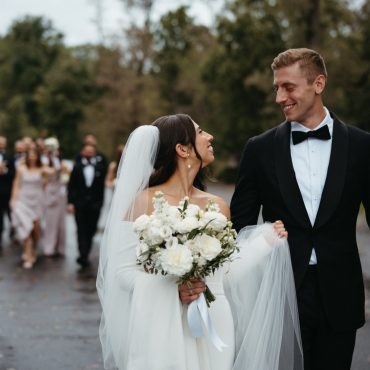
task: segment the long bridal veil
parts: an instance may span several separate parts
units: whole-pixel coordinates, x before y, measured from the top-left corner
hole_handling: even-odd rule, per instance
[[[230,303],[233,315],[235,329],[236,355],[233,370],[303,370],[303,356],[293,274],[287,240],[278,238],[271,224],[243,228],[239,233],[238,240],[241,249],[239,254],[231,264],[229,270],[224,279],[225,291]]]
[[[133,272],[123,281],[119,277],[119,273],[122,268],[122,262],[133,261],[133,265],[135,265],[135,245],[137,241],[134,234],[128,225],[128,221],[132,221],[135,201],[139,193],[148,187],[149,179],[152,172],[159,144],[159,132],[157,128],[152,126],[140,126],[130,136],[124,150],[119,166],[115,188],[100,249],[100,257],[97,281],[97,289],[102,307],[102,316],[99,330],[105,369],[123,369],[125,362],[123,358],[129,344],[131,298],[130,279],[135,279]],[[129,268],[134,266],[125,266]]]

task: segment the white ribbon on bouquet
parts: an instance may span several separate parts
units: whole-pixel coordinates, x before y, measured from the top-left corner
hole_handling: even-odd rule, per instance
[[[198,299],[194,301],[188,306],[187,317],[189,328],[191,333],[193,337],[198,338],[204,336],[204,332],[203,327],[206,329],[206,333],[209,337],[211,341],[218,351],[222,352],[227,346],[221,339],[215,329],[212,323],[211,318],[209,314],[208,307],[205,299],[204,294],[201,294]]]

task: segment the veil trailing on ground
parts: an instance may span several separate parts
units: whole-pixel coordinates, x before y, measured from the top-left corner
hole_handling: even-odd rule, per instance
[[[237,240],[240,246],[240,252],[235,260],[231,263],[229,271],[224,278],[225,292],[229,300],[233,315],[235,331],[236,355],[233,370],[259,370],[263,369],[274,370],[303,370],[303,355],[300,332],[294,280],[287,239],[279,239],[271,224],[265,224],[257,226],[247,227],[239,232]]]
[[[123,361],[121,357],[129,344],[129,339],[125,335],[128,331],[129,320],[125,315],[129,315],[130,309],[130,281],[120,279],[119,273],[122,268],[122,258],[124,254],[124,260],[136,261],[136,255],[127,257],[127,253],[135,253],[135,247],[129,251],[129,247],[136,243],[135,235],[127,228],[127,224],[133,221],[134,214],[140,212],[140,207],[146,205],[144,199],[140,205],[137,201],[138,195],[148,187],[149,179],[152,173],[159,145],[159,130],[153,126],[139,126],[130,136],[123,152],[118,169],[115,188],[100,249],[100,257],[97,281],[97,288],[102,307],[102,317],[99,331],[102,347],[105,369],[114,369],[121,368]],[[122,288],[122,284],[126,287],[126,292]]]

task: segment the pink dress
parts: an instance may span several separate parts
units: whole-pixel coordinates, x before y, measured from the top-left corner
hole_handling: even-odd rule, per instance
[[[37,220],[41,221],[44,209],[43,204],[44,194],[42,184],[42,176],[40,172],[25,171],[21,176],[20,181],[20,185],[15,204],[12,210],[12,223],[18,240],[23,241],[28,237],[33,229],[34,223]]]
[[[52,255],[55,253],[64,254],[65,244],[65,219],[66,205],[67,203],[65,186],[59,181],[59,173],[57,173],[48,177],[48,181],[45,190],[45,227],[43,241],[44,255]]]

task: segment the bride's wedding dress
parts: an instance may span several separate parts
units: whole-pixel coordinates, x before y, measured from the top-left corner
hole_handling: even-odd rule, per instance
[[[228,345],[221,353],[215,348],[207,336],[195,339],[190,335],[186,318],[188,307],[180,302],[177,283],[175,277],[147,274],[136,262],[136,248],[139,236],[133,231],[133,222],[137,209],[136,196],[147,188],[157,151],[159,140],[158,130],[152,126],[141,126],[131,135],[120,164],[116,187],[101,245],[97,288],[102,307],[102,317],[99,329],[105,369],[134,370],[303,370],[293,278],[287,241],[277,240],[271,225],[258,226],[239,234],[240,252],[230,264],[207,279],[207,283],[216,297],[209,310],[213,325],[223,342]]]
[[[131,370],[224,370],[238,369],[257,370],[299,369],[298,362],[294,358],[294,349],[297,344],[291,334],[297,326],[297,316],[291,314],[294,303],[293,297],[287,297],[289,279],[281,273],[289,274],[289,254],[284,253],[285,257],[274,251],[273,229],[271,225],[263,225],[256,228],[252,234],[239,239],[242,251],[239,258],[207,279],[207,284],[216,297],[209,310],[213,325],[220,337],[227,346],[222,352],[218,351],[207,337],[195,338],[191,336],[187,321],[187,305],[182,305],[179,299],[177,283],[173,277],[145,273],[136,263],[136,247],[138,240],[131,223],[122,221],[120,239],[121,246],[117,255],[113,260],[114,280],[117,284],[112,284],[111,290],[105,292],[106,299],[112,294],[112,304],[103,306],[105,320],[101,323],[101,335],[103,348],[112,349],[106,353],[105,361],[108,369]],[[289,325],[289,343],[284,343],[283,324]],[[223,285],[225,285],[228,300],[225,296]],[[280,265],[272,268],[271,263]],[[274,253],[280,257],[275,259]]]

